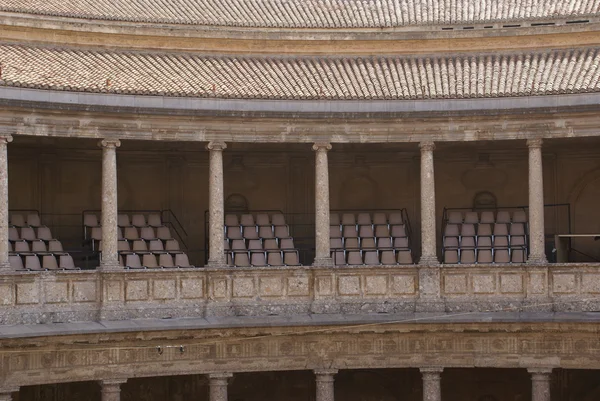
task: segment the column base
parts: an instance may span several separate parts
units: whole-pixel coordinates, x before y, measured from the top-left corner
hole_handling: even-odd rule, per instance
[[[333,260],[331,257],[327,257],[325,258],[315,258],[314,262],[313,262],[312,266],[317,267],[334,267]]]
[[[548,262],[546,256],[532,256],[530,255],[527,261],[527,264],[530,265],[544,265],[548,264]]]
[[[435,256],[422,256],[419,261],[418,264],[421,266],[439,266],[440,264],[439,259]]]
[[[125,269],[125,268],[118,263],[110,262],[112,263],[108,263],[104,264],[102,262],[98,268],[99,271],[106,271],[104,272],[113,271],[121,271]]]
[[[225,261],[213,261],[209,260],[205,266],[207,268],[217,268],[224,269],[230,267]]]
[[[11,267],[10,263],[2,263],[4,264],[0,264],[0,272],[3,273],[8,273],[13,271],[12,267]]]

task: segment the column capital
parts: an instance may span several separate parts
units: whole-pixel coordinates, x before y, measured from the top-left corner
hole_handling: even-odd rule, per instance
[[[543,368],[537,367],[535,368],[528,368],[527,370],[532,376],[532,380],[549,380],[553,370],[552,368]]]
[[[338,373],[339,370],[338,369],[330,368],[324,368],[320,369],[314,369],[313,371],[315,375],[319,376],[323,376],[328,375],[332,376]]]
[[[443,372],[444,368],[442,367],[421,367],[419,369],[422,374],[440,374]]]
[[[530,149],[533,148],[541,148],[543,143],[543,139],[541,138],[533,138],[527,140],[527,145]]]
[[[227,148],[227,144],[225,142],[221,141],[211,141],[206,145],[206,149],[210,151],[222,151],[226,149]]]
[[[421,152],[430,152],[434,150],[435,150],[435,143],[432,141],[423,141],[419,143],[419,146],[421,150]]]
[[[220,372],[222,373],[209,373],[208,376],[209,379],[221,379],[225,380],[230,378],[233,377],[233,373],[224,373]]]
[[[0,143],[6,144],[12,142],[13,140],[13,136],[9,134],[0,134]]]
[[[122,378],[118,379],[106,379],[100,380],[100,384],[103,386],[119,386],[122,384],[126,383],[128,379],[126,378],[122,379]]]
[[[315,142],[312,147],[313,151],[328,151],[332,149],[332,146],[330,142]]]
[[[107,138],[103,139],[98,142],[98,146],[104,148],[116,148],[120,147],[121,143],[119,139],[116,139]]]

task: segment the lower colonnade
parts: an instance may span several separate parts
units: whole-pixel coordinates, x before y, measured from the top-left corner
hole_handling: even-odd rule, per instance
[[[439,367],[423,367],[419,369],[422,380],[422,401],[442,401],[442,374],[445,368]],[[531,401],[551,401],[551,383],[552,369],[546,368],[531,368],[527,370],[531,379]],[[313,371],[315,384],[314,401],[335,401],[335,380],[339,369],[318,369]],[[226,401],[230,399],[228,392],[230,379],[234,377],[235,373],[211,373],[206,376],[208,384],[208,401]],[[122,385],[126,384],[128,379],[105,379],[98,382],[100,389],[101,401],[122,401]],[[18,388],[0,389],[0,401],[14,401],[13,394],[19,392]]]

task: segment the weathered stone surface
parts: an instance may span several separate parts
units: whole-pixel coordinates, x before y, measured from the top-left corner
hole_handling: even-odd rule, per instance
[[[330,266],[333,264],[330,253],[329,231],[330,219],[330,201],[329,178],[328,152],[332,147],[330,143],[314,143],[313,148],[315,152],[315,242],[316,246],[315,255],[314,266]]]
[[[102,223],[102,248],[100,268],[104,270],[115,270],[120,269],[118,254],[118,211],[117,188],[117,165],[116,150],[121,144],[119,140],[109,139],[104,139],[98,143],[102,148],[102,215],[101,219]]]
[[[530,245],[528,263],[535,264],[542,264],[546,262],[545,248],[544,201],[543,178],[542,155],[542,139],[529,139],[527,143],[529,150],[529,231]]]
[[[12,135],[0,134],[0,272],[11,270],[9,260],[9,250],[8,245],[9,235],[8,231],[9,215],[8,192],[8,163],[7,144],[12,141]]]
[[[224,199],[223,194],[224,190],[223,165],[223,152],[228,146],[223,142],[216,142],[212,141],[206,146],[209,151],[209,238],[209,256],[208,265],[212,267],[222,267],[227,265],[224,250],[224,232],[223,228],[225,215],[224,212]]]

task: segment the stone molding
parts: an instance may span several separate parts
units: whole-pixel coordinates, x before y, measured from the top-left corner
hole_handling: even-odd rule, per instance
[[[2,381],[5,389],[19,386],[70,381],[103,380],[105,376],[127,378],[135,371],[135,377],[146,377],[182,374],[212,374],[215,380],[226,380],[230,373],[284,370],[312,370],[328,382],[337,369],[365,369],[421,367],[422,374],[433,379],[440,376],[441,367],[489,367],[492,360],[495,368],[520,368],[537,364],[546,366],[543,376],[549,377],[549,367],[571,369],[600,369],[600,338],[596,335],[598,324],[567,323],[557,326],[555,322],[541,323],[431,323],[415,323],[394,323],[376,327],[372,324],[307,327],[300,330],[296,327],[286,328],[271,327],[183,330],[175,329],[163,332],[147,332],[141,339],[138,332],[61,336],[5,341],[0,352],[2,363]],[[164,352],[156,353],[156,343],[165,345]],[[179,349],[180,345],[186,349],[183,354]]]

